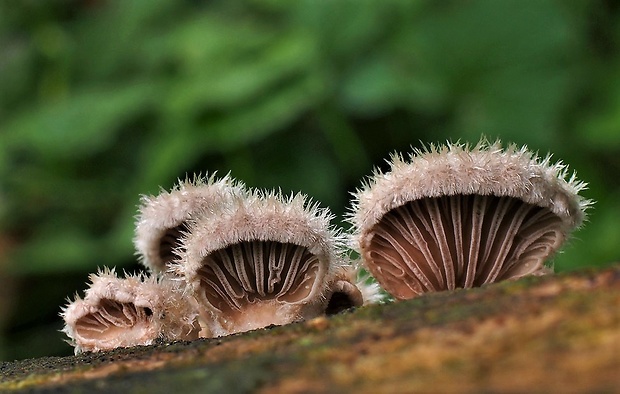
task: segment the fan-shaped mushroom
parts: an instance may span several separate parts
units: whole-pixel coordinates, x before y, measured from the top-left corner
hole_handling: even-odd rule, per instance
[[[321,209],[315,204],[309,204],[305,196],[299,194],[290,198],[284,198],[278,193],[263,193],[254,190],[246,196],[237,198],[218,212],[207,212],[191,222],[180,261],[175,265],[177,274],[185,278],[201,307],[201,322],[216,336],[251,330],[273,324],[280,325],[317,316],[327,310],[329,286],[335,283],[338,272],[344,264],[341,253],[341,238],[330,226],[331,215],[327,209]]]
[[[137,217],[134,242],[137,251],[143,264],[155,272],[166,271],[168,265],[178,257],[178,251],[182,246],[179,242],[183,232],[187,230],[187,222],[195,212],[213,209],[217,210],[220,204],[225,204],[231,200],[232,196],[244,193],[244,185],[228,176],[218,179],[213,175],[208,178],[195,177],[193,181],[187,180],[179,183],[170,192],[162,191],[158,196],[142,196],[141,203]]]
[[[567,169],[562,163],[551,164],[549,156],[542,160],[525,148],[518,148],[513,145],[503,150],[500,143],[489,144],[484,140],[471,149],[468,145],[454,144],[415,152],[408,161],[397,155],[393,156],[390,170],[385,173],[375,173],[367,185],[357,192],[350,219],[354,226],[354,242],[370,272],[388,292],[399,299],[408,299],[426,292],[478,286],[495,281],[545,273],[550,270],[543,264],[561,245],[572,230],[581,224],[590,202],[577,194],[587,186],[572,176],[567,181]]]
[[[197,315],[174,282],[166,279],[148,278],[141,276],[130,276],[125,279],[118,278],[113,270],[106,270],[96,275],[91,275],[91,286],[87,291],[84,299],[77,297],[60,313],[65,321],[64,331],[75,348],[76,352],[108,350],[113,348],[152,344],[156,339],[171,340],[189,340],[198,338],[199,328],[196,319]]]

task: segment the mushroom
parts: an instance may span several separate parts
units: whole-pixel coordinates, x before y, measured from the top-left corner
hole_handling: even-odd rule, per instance
[[[371,280],[367,274],[360,274],[361,270],[353,265],[346,265],[339,268],[333,281],[327,287],[327,292],[325,296],[328,301],[324,311],[326,315],[333,315],[349,309],[355,307],[377,303],[383,301],[383,296],[377,283]]]
[[[384,288],[397,299],[409,299],[426,292],[476,287],[492,282],[551,272],[545,261],[557,251],[571,232],[584,221],[586,208],[592,203],[577,194],[587,186],[569,174],[563,163],[550,164],[550,156],[542,159],[526,149],[511,145],[504,150],[499,141],[491,144],[483,140],[473,147],[457,143],[444,146],[431,146],[427,151],[415,151],[406,162],[401,155],[392,155],[389,172],[377,172],[355,195],[350,217],[354,230],[352,237],[354,247],[360,252],[363,263]]]
[[[199,328],[196,318],[197,314],[186,300],[180,288],[176,282],[163,277],[129,276],[125,279],[118,278],[114,270],[106,269],[90,276],[91,284],[83,300],[79,296],[61,311],[61,315],[65,322],[64,332],[69,338],[76,352],[109,350],[114,348],[153,344],[157,339],[168,340],[189,340],[198,338]]]
[[[182,235],[187,229],[187,222],[195,212],[211,209],[217,209],[217,205],[224,204],[231,199],[233,195],[243,194],[244,190],[243,184],[233,179],[229,175],[217,180],[213,174],[210,178],[195,177],[193,181],[187,180],[180,182],[169,192],[163,191],[158,196],[142,196],[136,223],[134,242],[136,249],[142,263],[156,273],[166,271],[169,264],[177,258],[179,250],[182,246],[180,242]]]
[[[338,284],[340,292],[350,297],[349,304],[356,305],[362,302],[358,290],[344,285],[345,277],[339,277],[345,264],[342,254],[342,236],[330,226],[331,215],[328,210],[311,203],[301,193],[286,199],[280,193],[252,191],[245,196],[235,196],[231,204],[221,206],[219,212],[207,211],[190,222],[181,257],[174,265],[177,274],[185,279],[200,306],[201,322],[215,337],[260,328],[273,324],[281,325],[318,316],[324,313],[334,292],[329,286]]]

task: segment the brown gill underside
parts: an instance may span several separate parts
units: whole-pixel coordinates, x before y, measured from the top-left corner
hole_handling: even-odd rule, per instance
[[[478,195],[454,195],[412,201],[390,211],[372,228],[362,235],[362,254],[369,269],[373,275],[386,290],[398,299],[408,299],[427,292],[475,287],[491,282],[544,272],[544,262],[559,246],[565,238],[561,219],[548,209],[528,204],[516,198]]]
[[[102,299],[99,303],[97,310],[82,317],[76,321],[75,328],[76,332],[81,339],[87,341],[102,341],[99,343],[104,344],[108,341],[131,341],[138,338],[142,333],[142,329],[149,326],[151,323],[153,312],[149,307],[139,307],[132,303],[124,303],[109,299]]]
[[[238,243],[216,251],[207,256],[198,272],[201,285],[201,292],[206,302],[219,311],[229,313],[241,312],[246,305],[275,300],[279,302],[292,304],[304,302],[313,294],[320,283],[324,271],[318,257],[312,254],[304,247],[295,244],[272,241],[247,241]]]

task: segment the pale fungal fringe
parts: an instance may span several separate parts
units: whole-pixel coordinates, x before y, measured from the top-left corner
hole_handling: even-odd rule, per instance
[[[369,305],[386,302],[385,294],[382,293],[379,284],[373,279],[368,278],[367,275],[363,275],[355,283],[355,287],[361,292],[364,306]]]
[[[154,272],[163,272],[169,269],[169,264],[178,257],[178,251],[182,246],[180,241],[187,229],[185,224],[196,212],[209,210],[218,211],[220,204],[225,204],[236,195],[242,195],[245,191],[244,185],[240,182],[233,179],[230,174],[218,179],[215,173],[208,177],[197,175],[192,179],[187,178],[183,181],[179,180],[169,193],[163,189],[158,196],[142,196],[136,220],[134,243],[139,259],[143,264]]]
[[[61,315],[66,323],[62,331],[67,335],[76,352],[109,350],[118,347],[122,347],[152,344],[156,339],[171,340],[197,338],[199,329],[196,324],[197,314],[182,296],[182,292],[175,283],[162,277],[149,277],[143,274],[129,275],[123,279],[117,277],[114,271],[106,268],[90,276],[91,283],[83,299],[78,296],[62,309]]]
[[[585,212],[593,202],[578,195],[588,187],[586,183],[577,180],[575,173],[570,174],[567,166],[560,162],[551,163],[551,155],[542,158],[522,147],[512,144],[503,149],[500,140],[491,143],[483,139],[474,146],[457,142],[444,145],[430,145],[422,149],[417,149],[405,160],[402,154],[391,154],[390,169],[385,173],[375,169],[372,176],[362,182],[362,187],[353,194],[352,205],[347,217],[356,230],[371,227],[388,211],[407,202],[427,197],[461,194],[477,194],[515,197],[531,204],[547,208],[562,219],[566,226],[572,228],[580,226],[586,218]]]
[[[416,150],[406,161],[400,153],[391,155],[390,171],[383,173],[376,170],[356,193],[348,219],[354,225],[350,245],[361,253],[363,263],[387,291],[397,298],[410,298],[426,292],[478,286],[499,280],[512,279],[527,275],[539,275],[550,271],[544,261],[556,252],[573,229],[581,225],[586,217],[585,211],[593,203],[578,195],[587,186],[573,174],[569,176],[567,167],[561,163],[552,164],[550,154],[541,159],[525,148],[511,145],[504,149],[498,141],[491,144],[484,139],[474,146],[457,143],[444,146],[430,145],[422,150]]]

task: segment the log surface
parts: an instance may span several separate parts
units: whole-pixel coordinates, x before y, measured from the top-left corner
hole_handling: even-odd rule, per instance
[[[354,392],[359,393],[402,392],[620,392],[620,264],[608,268],[494,284],[482,288],[430,294],[408,301],[359,308],[335,316],[220,338],[130,348],[66,357],[52,357],[0,363],[0,391],[65,392],[191,393],[196,392]]]

